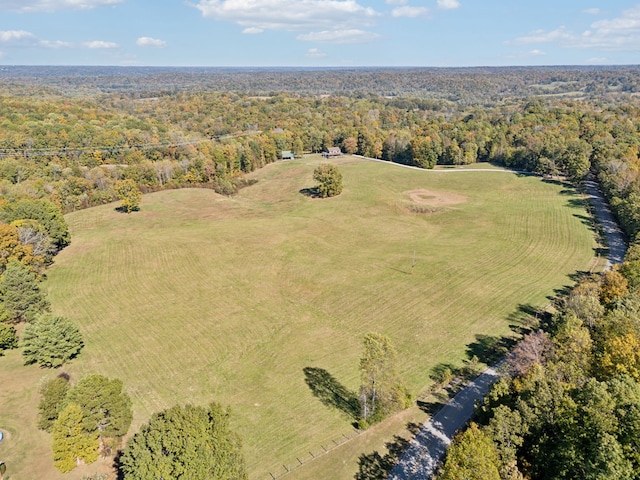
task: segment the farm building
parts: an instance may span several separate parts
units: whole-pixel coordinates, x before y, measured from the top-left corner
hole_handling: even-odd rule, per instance
[[[328,158],[342,156],[342,152],[340,148],[341,147],[328,147],[323,153],[322,155],[326,158]]]
[[[284,151],[284,149],[281,153],[281,159],[284,160],[293,160],[295,157],[293,152],[291,151]]]

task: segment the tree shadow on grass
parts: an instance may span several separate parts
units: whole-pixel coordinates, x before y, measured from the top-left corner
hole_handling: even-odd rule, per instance
[[[358,398],[356,394],[345,387],[334,377],[324,369],[311,367],[305,367],[303,371],[305,375],[305,381],[313,394],[326,406],[338,409],[346,414],[354,420],[354,422],[358,420],[360,407]]]
[[[377,451],[367,454],[362,454],[358,460],[358,471],[354,477],[355,480],[386,480],[403,453],[409,447],[410,441],[404,438],[395,435],[393,441],[386,443],[387,453],[383,456]],[[407,427],[414,436],[418,433],[421,426],[410,422]]]
[[[141,209],[138,207],[136,207],[129,211],[123,206],[119,206],[114,209],[114,210],[120,213],[130,214],[131,213],[139,211]]]
[[[315,198],[320,198],[317,188],[313,187],[314,188],[304,188],[299,191],[299,193],[308,197]]]

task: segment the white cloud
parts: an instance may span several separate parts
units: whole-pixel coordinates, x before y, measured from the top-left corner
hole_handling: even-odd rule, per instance
[[[590,25],[590,29],[579,33],[572,32],[563,26],[551,31],[538,30],[524,36],[514,39],[506,44],[514,44],[555,43],[564,48],[579,48],[609,51],[640,51],[640,5],[633,8],[623,11],[621,16],[613,19],[605,19],[594,22]]]
[[[54,41],[47,40],[43,40],[39,42],[39,45],[48,48],[58,49],[59,48],[68,48],[73,47],[73,43],[58,40]]]
[[[0,31],[0,42],[7,43],[21,43],[28,42],[36,40],[36,36],[27,31],[21,30],[10,30],[6,31]]]
[[[0,10],[6,10],[20,13],[51,12],[69,9],[84,10],[106,5],[112,5],[124,2],[126,0],[0,0]]]
[[[392,17],[407,17],[414,18],[428,15],[429,9],[425,7],[420,7],[402,6],[392,10]]]
[[[245,28],[242,32],[244,34],[259,34],[264,32],[265,31],[261,28],[253,27],[247,27],[249,28]]]
[[[357,29],[350,29],[348,30],[328,30],[306,34],[298,35],[297,39],[300,40],[321,43],[344,44],[367,43],[375,40],[381,36],[378,34]]]
[[[117,48],[118,44],[113,42],[103,41],[95,40],[97,41],[92,41],[82,43],[84,47],[92,49],[110,49]]]
[[[231,22],[247,28],[258,28],[264,30],[286,30],[290,31],[312,29],[320,27],[329,30],[340,30],[351,28],[370,26],[379,14],[373,8],[361,6],[356,0],[200,0],[198,4],[194,6],[201,11],[204,17]]]
[[[136,45],[142,47],[151,47],[162,48],[166,46],[166,42],[162,40],[149,37],[141,37],[136,40]]]
[[[591,15],[599,15],[601,12],[602,11],[598,8],[589,8],[582,10],[583,13]]]
[[[545,55],[547,54],[543,51],[538,49],[534,49],[527,53],[532,56],[540,56]]]
[[[385,4],[386,3],[390,5],[406,5],[408,2],[408,0],[386,0]]]
[[[305,53],[305,57],[314,58],[322,58],[327,57],[327,53],[323,52],[316,48],[311,48]]]
[[[460,7],[460,4],[458,0],[437,0],[437,2],[438,8],[443,9],[455,9]]]

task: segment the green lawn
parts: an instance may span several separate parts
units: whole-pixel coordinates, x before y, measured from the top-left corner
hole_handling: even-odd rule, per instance
[[[338,383],[355,392],[359,382],[358,364],[362,335],[373,330],[389,335],[397,347],[402,374],[414,395],[429,387],[432,368],[442,362],[460,364],[477,335],[506,336],[520,305],[544,306],[555,290],[569,284],[568,274],[591,268],[595,243],[576,192],[537,178],[497,172],[424,172],[348,157],[338,160],[346,187],[339,197],[316,200],[299,192],[313,185],[312,170],[322,159],[316,156],[271,165],[251,175],[260,181],[230,199],[202,189],[158,192],[144,197],[141,211],[127,216],[108,205],[67,215],[73,243],[57,257],[46,283],[55,312],[66,315],[79,323],[87,345],[80,357],[67,368],[74,379],[93,371],[122,379],[134,402],[134,430],[154,412],[177,403],[218,401],[233,406],[235,427],[243,435],[251,479],[265,479],[290,464],[351,431],[352,417],[320,403],[305,382],[305,366],[324,370]],[[466,202],[442,207],[434,214],[414,213],[408,191],[427,189],[430,195],[455,194],[465,196]],[[16,415],[20,407],[7,380],[0,395],[0,422]],[[48,438],[35,430],[32,415],[11,420],[40,451]],[[30,369],[24,389],[25,410],[37,405],[37,379],[47,372]],[[37,461],[28,451],[8,456],[0,443],[0,454],[18,473]],[[350,478],[357,467],[348,443],[339,450],[352,463],[325,474],[323,478]],[[24,377],[24,370],[8,358],[0,358],[0,378]],[[353,441],[353,449],[369,448],[367,442]],[[39,459],[44,473],[51,458]]]

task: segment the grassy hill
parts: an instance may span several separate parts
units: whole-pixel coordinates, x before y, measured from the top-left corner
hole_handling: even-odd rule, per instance
[[[308,157],[303,160],[273,164],[252,175],[260,181],[229,199],[208,190],[177,190],[145,195],[141,211],[130,215],[114,212],[114,204],[68,214],[73,243],[58,256],[46,282],[54,309],[79,323],[87,344],[80,358],[67,367],[73,378],[95,372],[122,379],[134,402],[134,430],[154,412],[177,403],[206,403],[213,400],[233,405],[235,426],[244,439],[251,478],[261,479],[350,431],[353,419],[346,412],[328,407],[312,394],[304,369],[322,369],[335,383],[356,392],[362,335],[373,330],[389,335],[398,349],[402,374],[414,395],[429,387],[431,369],[442,363],[460,364],[482,336],[507,336],[523,305],[544,306],[555,290],[569,284],[569,274],[592,267],[594,243],[580,198],[574,191],[538,178],[498,172],[444,172],[420,171],[348,157],[338,160],[346,188],[339,197],[318,200],[300,192],[313,186],[312,172],[320,157]],[[27,419],[15,422],[24,440],[40,445],[46,440]],[[5,385],[0,396],[0,422],[20,407]],[[31,384],[25,384],[22,404],[37,405],[36,378],[47,373],[30,369]],[[0,379],[22,372],[9,358],[0,360]],[[17,471],[34,461],[25,454],[15,461]]]

